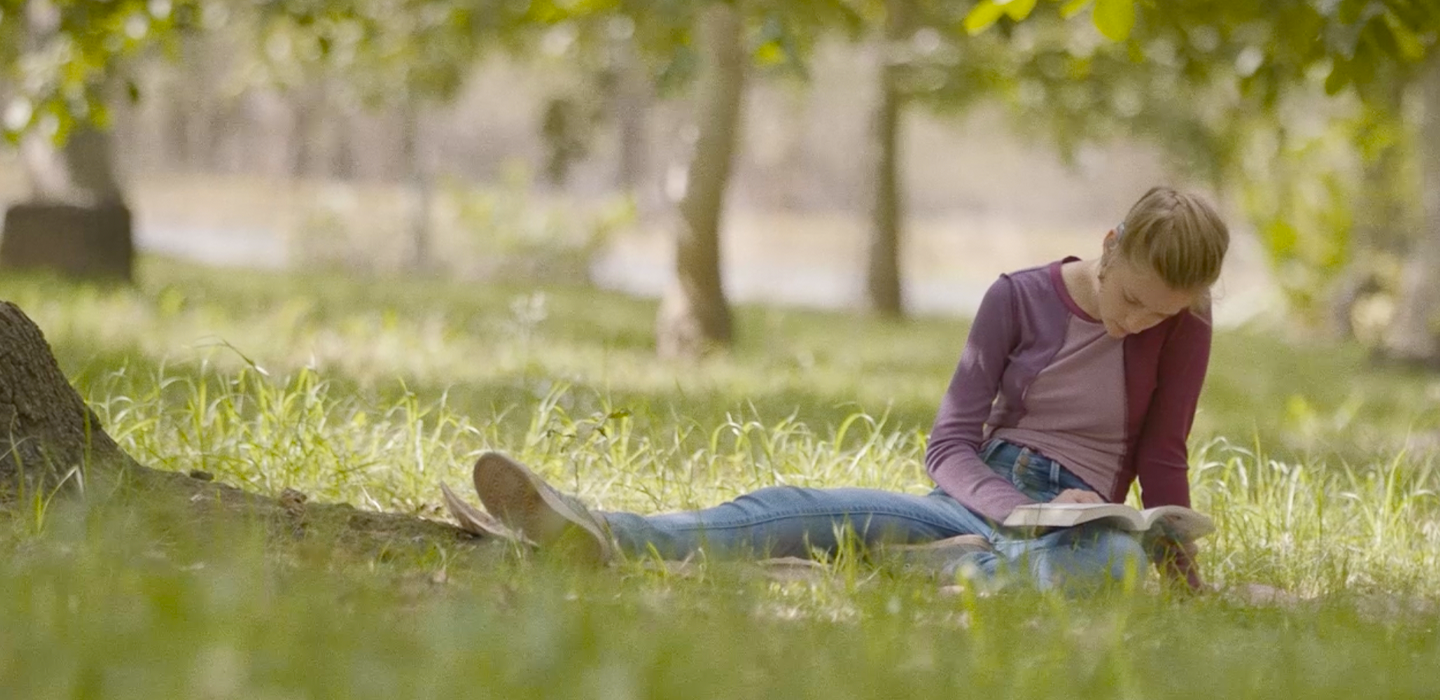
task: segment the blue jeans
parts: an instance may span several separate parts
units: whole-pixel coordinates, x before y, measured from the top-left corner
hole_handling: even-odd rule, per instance
[[[926,496],[857,488],[817,489],[783,486],[765,488],[705,510],[646,516],[629,513],[600,513],[623,552],[644,557],[654,552],[667,559],[682,559],[703,549],[709,556],[810,556],[813,551],[834,552],[847,535],[869,547],[884,543],[922,543],[964,534],[978,534],[990,541],[993,551],[968,554],[946,565],[941,576],[953,576],[962,569],[969,575],[994,580],[1027,579],[1043,590],[1064,584],[1124,579],[1128,568],[1142,573],[1147,559],[1137,536],[1101,524],[1055,529],[1035,538],[999,525],[965,507],[937,488]],[[1058,463],[1012,443],[993,439],[981,450],[981,459],[1035,501],[1050,501],[1067,489],[1093,490]]]

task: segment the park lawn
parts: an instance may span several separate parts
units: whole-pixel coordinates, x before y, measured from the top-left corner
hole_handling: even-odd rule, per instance
[[[85,501],[35,498],[12,504],[0,535],[6,565],[0,568],[0,693],[7,697],[821,697],[983,694],[988,697],[1265,697],[1284,691],[1309,695],[1435,695],[1439,689],[1440,515],[1433,464],[1440,427],[1440,376],[1370,366],[1359,349],[1305,343],[1272,328],[1221,331],[1192,443],[1195,504],[1215,516],[1221,531],[1203,544],[1205,571],[1226,593],[1190,598],[1159,590],[1152,575],[1095,596],[1071,599],[1023,593],[942,595],[931,580],[870,566],[849,552],[810,578],[777,581],[741,564],[703,563],[683,573],[642,561],[596,572],[521,555],[499,544],[395,536],[386,546],[357,546],[319,522],[305,532],[245,517],[204,518],[165,500],[95,494]],[[440,518],[438,483],[466,484],[468,462],[483,449],[506,449],[598,507],[648,512],[703,506],[765,485],[860,486],[924,492],[924,436],[964,340],[965,323],[936,317],[898,325],[845,314],[756,307],[737,309],[738,347],[701,363],[660,363],[651,350],[654,303],[573,287],[525,288],[433,280],[357,279],[322,271],[293,275],[204,269],[148,258],[134,290],[73,286],[48,277],[0,279],[0,297],[18,303],[44,330],[62,366],[125,450],[155,468],[210,471],[221,481],[271,496],[293,487],[318,500]],[[1276,605],[1241,601],[1236,591],[1252,582],[1285,590]]]

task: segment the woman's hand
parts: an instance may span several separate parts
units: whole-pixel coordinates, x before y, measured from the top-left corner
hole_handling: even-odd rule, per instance
[[[1094,503],[1098,504],[1107,502],[1097,493],[1084,489],[1068,489],[1063,491],[1054,499],[1049,502],[1055,504],[1072,503]]]

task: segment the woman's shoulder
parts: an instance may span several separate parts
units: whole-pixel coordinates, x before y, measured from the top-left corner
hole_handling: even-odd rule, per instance
[[[1002,288],[1024,296],[1028,296],[1039,293],[1050,293],[1054,291],[1055,277],[1058,273],[1059,266],[1063,261],[1056,262],[1039,265],[1000,274],[998,278],[991,284],[991,289]]]

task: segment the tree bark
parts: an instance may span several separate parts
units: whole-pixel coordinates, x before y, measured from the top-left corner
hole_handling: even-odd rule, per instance
[[[679,208],[680,219],[676,233],[675,278],[664,294],[657,319],[657,349],[663,357],[695,357],[715,348],[728,346],[732,339],[732,319],[722,284],[719,239],[724,200],[737,141],[747,59],[742,43],[742,19],[737,5],[726,2],[712,2],[702,10],[698,31],[702,65],[695,116],[698,131]]]
[[[0,425],[0,513],[5,503],[32,496],[48,497],[55,492],[90,495],[137,495],[149,501],[165,500],[192,509],[197,516],[234,516],[271,525],[290,538],[306,536],[310,530],[338,537],[337,544],[370,552],[407,543],[478,543],[475,537],[457,527],[400,514],[360,511],[346,504],[308,504],[303,494],[287,490],[278,500],[212,482],[207,475],[195,472],[190,475],[155,470],[138,464],[117,445],[63,375],[39,328],[14,304],[0,300]]]
[[[0,482],[24,490],[52,487],[91,464],[112,468],[125,465],[127,458],[100,426],[97,418],[65,380],[39,329],[13,304],[0,301],[0,426]]]
[[[1440,365],[1440,327],[1440,263],[1440,52],[1435,52],[1420,79],[1420,88],[1423,96],[1424,114],[1418,133],[1418,151],[1421,164],[1422,200],[1424,227],[1417,239],[1403,274],[1401,292],[1395,317],[1385,340],[1384,354],[1390,359],[1409,364]]]
[[[900,126],[903,101],[899,91],[899,73],[902,68],[898,62],[897,49],[904,36],[903,19],[900,15],[902,0],[889,0],[884,32],[879,52],[879,89],[871,123],[872,142],[869,149],[872,173],[872,198],[870,204],[870,233],[867,268],[867,289],[869,306],[878,315],[890,318],[904,317],[904,307],[900,269],[901,211],[902,201],[899,154]]]

